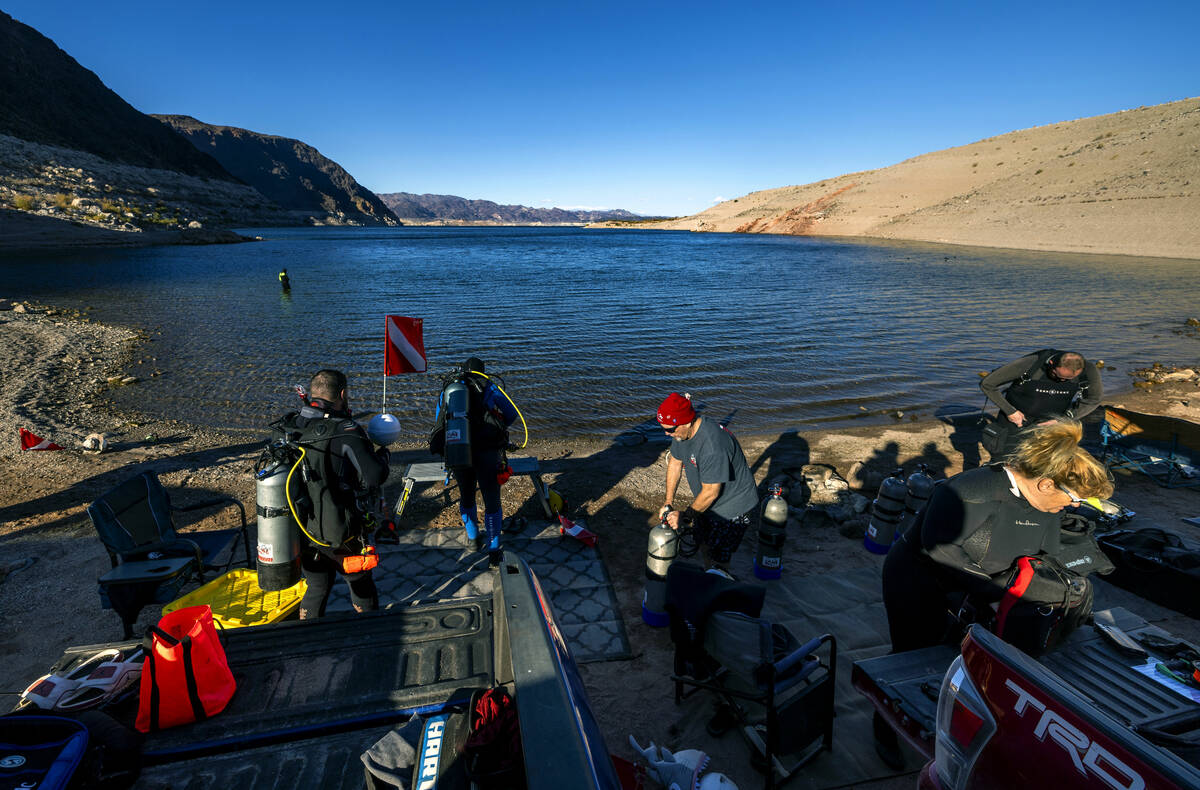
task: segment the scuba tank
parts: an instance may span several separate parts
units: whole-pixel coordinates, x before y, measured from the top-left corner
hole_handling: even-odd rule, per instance
[[[929,472],[928,465],[918,463],[918,469],[907,478],[907,491],[905,501],[905,510],[899,530],[904,532],[915,520],[917,515],[926,505],[935,485],[935,481]]]
[[[904,513],[908,487],[903,475],[903,469],[898,469],[881,482],[877,497],[872,504],[872,515],[864,539],[864,546],[873,553],[886,554],[893,540]]]
[[[258,585],[263,591],[277,591],[292,587],[301,580],[299,529],[294,520],[286,498],[286,483],[290,467],[286,461],[273,458],[270,462],[256,470],[257,550],[256,566]]]
[[[669,616],[666,610],[666,578],[668,570],[678,552],[678,534],[666,524],[665,520],[649,531],[642,610],[642,618],[645,623],[653,627],[663,627],[669,625]]]
[[[774,484],[769,487],[768,492],[759,509],[758,548],[754,563],[754,574],[757,578],[765,580],[781,578],[782,550],[786,535],[785,531],[788,515],[788,505],[784,495],[784,490],[782,484]]]
[[[459,380],[448,385],[443,392],[442,408],[446,410],[444,455],[446,468],[471,467],[471,441],[469,421],[470,398],[466,382]]]

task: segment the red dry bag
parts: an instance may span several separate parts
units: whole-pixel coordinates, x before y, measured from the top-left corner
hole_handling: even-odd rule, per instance
[[[144,733],[205,719],[223,710],[233,695],[236,685],[213,622],[211,608],[207,605],[179,609],[163,617],[157,626],[151,626],[144,640],[145,656],[141,679],[139,705],[136,728]]]

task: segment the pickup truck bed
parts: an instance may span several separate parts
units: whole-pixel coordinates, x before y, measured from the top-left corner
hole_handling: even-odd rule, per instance
[[[1029,680],[1033,687],[1066,705],[1087,721],[1092,730],[1118,742],[1139,759],[1153,765],[1166,774],[1200,778],[1197,748],[1170,742],[1172,737],[1195,740],[1200,733],[1200,705],[1131,668],[1145,660],[1126,654],[1104,640],[1096,629],[1086,626],[1073,633],[1064,645],[1037,661],[986,633],[979,637],[989,650],[995,650],[1016,674]],[[853,673],[853,685],[867,696],[900,734],[928,758],[933,759],[939,689],[947,670],[960,651],[941,646],[855,662]],[[1170,639],[1174,637],[1125,609],[1117,608],[1096,612],[1096,620],[1116,626],[1131,635],[1152,634]],[[1149,732],[1166,733],[1168,737],[1149,737]]]
[[[206,790],[220,788],[361,788],[364,780],[360,755],[394,726],[415,714],[463,710],[475,690],[504,684],[516,700],[526,764],[539,769],[529,772],[528,788],[619,788],[619,782],[592,715],[575,666],[538,581],[523,560],[510,551],[494,573],[493,595],[421,604],[358,615],[333,615],[317,620],[222,631],[222,640],[238,688],[226,709],[211,719],[147,735],[143,753],[146,765],[137,788]],[[57,666],[62,667],[101,648],[137,644],[125,643],[68,648]],[[132,727],[135,704],[108,711]]]

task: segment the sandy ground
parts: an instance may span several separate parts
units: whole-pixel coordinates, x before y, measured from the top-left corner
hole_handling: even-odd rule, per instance
[[[1026,129],[919,156],[885,168],[837,176],[824,181],[760,191],[718,204],[700,213],[664,222],[599,224],[595,227],[637,227],[707,231],[901,239],[989,247],[1200,259],[1200,130],[1200,99],[1192,99]]]
[[[0,450],[0,568],[34,557],[35,563],[0,580],[0,691],[10,695],[44,672],[68,645],[112,641],[121,635],[117,616],[100,608],[94,580],[108,568],[108,560],[84,512],[87,503],[138,469],[153,468],[171,490],[177,505],[201,500],[213,492],[234,494],[253,512],[254,492],[249,470],[263,444],[266,432],[220,432],[113,411],[105,406],[104,392],[150,339],[130,330],[98,325],[77,314],[41,308],[24,314],[0,309],[0,435],[8,436]],[[602,537],[600,547],[622,608],[634,659],[584,665],[581,670],[595,711],[612,752],[634,759],[626,740],[629,733],[675,748],[704,748],[744,789],[758,784],[744,764],[744,748],[730,735],[718,743],[681,742],[681,733],[695,733],[694,710],[673,707],[669,680],[670,646],[666,632],[643,627],[640,612],[646,532],[662,498],[666,444],[657,441],[625,447],[607,439],[538,442],[535,435],[526,452],[541,458],[546,480],[569,499],[575,514]],[[880,477],[898,466],[926,462],[938,476],[951,475],[980,461],[980,450],[969,424],[934,421],[740,438],[759,482],[806,463],[830,464],[856,488],[871,496]],[[849,528],[812,514],[789,528],[786,549],[787,574],[831,573],[880,564],[881,559],[861,549],[861,525]],[[1200,515],[1198,491],[1160,489],[1141,476],[1120,476],[1115,500],[1139,512],[1139,524],[1155,523],[1187,533],[1179,518]],[[1134,410],[1168,414],[1200,422],[1200,390],[1186,383],[1135,391],[1110,399]],[[457,509],[451,497],[423,495],[413,499],[405,519],[415,525],[457,523]],[[505,512],[537,517],[539,507],[526,483],[505,485]],[[18,452],[17,427],[28,427],[68,448],[59,452]],[[393,473],[385,492],[394,499],[404,464],[430,458],[415,444],[393,451]],[[230,511],[183,522],[185,530],[234,526],[235,514]],[[98,456],[81,453],[78,441],[93,431],[107,434],[110,450]],[[912,775],[861,786],[912,787]],[[157,610],[147,608],[139,625],[156,622]],[[753,552],[753,536],[746,537],[740,554]]]

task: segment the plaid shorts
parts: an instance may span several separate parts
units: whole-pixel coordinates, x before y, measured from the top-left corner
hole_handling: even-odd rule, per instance
[[[732,519],[726,519],[709,511],[704,512],[697,521],[696,528],[697,542],[707,547],[709,557],[714,563],[726,564],[739,547],[747,528],[751,522],[752,510]]]

